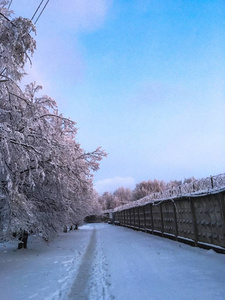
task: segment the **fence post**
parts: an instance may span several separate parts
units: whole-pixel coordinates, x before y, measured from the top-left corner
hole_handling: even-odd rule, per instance
[[[222,215],[222,223],[224,224],[223,229],[224,227],[224,236],[225,234],[225,194],[224,191],[221,195],[220,200]],[[225,242],[223,239],[223,245],[220,241],[221,246],[225,248]]]
[[[164,233],[164,223],[163,218],[162,207],[162,203],[160,203],[159,206],[160,206],[160,210],[161,220],[162,231],[161,232],[163,237]]]
[[[177,218],[177,214],[175,202],[173,200],[173,206],[174,218],[175,232],[175,240],[177,240],[178,234],[178,229]]]
[[[151,225],[152,229],[152,234],[154,231],[154,226],[153,215],[152,208],[152,204],[149,204],[150,211],[151,219],[152,227]]]
[[[140,207],[138,205],[138,226],[140,230]]]
[[[213,180],[213,176],[209,177],[211,178],[211,186],[213,190],[214,187]]]
[[[146,217],[145,210],[145,206],[143,206],[143,210],[144,224],[144,229],[146,233]]]
[[[135,228],[135,208],[133,208],[133,225]]]
[[[195,212],[194,203],[190,197],[189,199],[191,210],[192,219],[193,225],[194,236],[195,246],[197,246],[198,240],[198,232],[197,227],[196,216]]]

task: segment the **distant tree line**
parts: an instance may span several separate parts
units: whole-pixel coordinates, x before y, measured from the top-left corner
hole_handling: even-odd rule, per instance
[[[145,197],[146,196],[150,194],[161,192],[167,189],[169,189],[180,186],[181,184],[190,183],[195,181],[195,177],[192,177],[185,179],[182,181],[173,180],[169,182],[167,182],[160,180],[156,180],[158,179],[143,181],[135,185],[137,186],[132,190],[129,188],[120,187],[112,193],[108,192],[105,192],[97,198],[103,210],[112,209],[118,206],[126,204],[132,201],[135,201]]]

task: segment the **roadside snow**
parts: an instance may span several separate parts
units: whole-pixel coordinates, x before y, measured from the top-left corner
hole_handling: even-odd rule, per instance
[[[195,299],[220,300],[225,299],[225,255],[193,247],[163,238],[121,227],[105,224],[90,224],[82,226],[79,230],[62,234],[52,243],[48,245],[38,242],[33,238],[28,239],[28,249],[17,250],[17,243],[11,242],[0,244],[0,300],[40,299],[49,300],[108,300],[115,299],[119,300],[160,299],[174,300],[179,299],[186,300]]]
[[[0,296],[1,300],[8,300],[31,299],[35,300],[45,299],[47,300],[58,299],[68,290],[68,286],[72,284],[74,277],[79,266],[80,261],[85,248],[88,243],[89,237],[92,231],[87,225],[84,229],[62,234],[52,243],[48,245],[46,243],[38,241],[33,237],[29,237],[28,242],[28,248],[26,249],[17,250],[17,242],[9,242],[4,244],[0,244]]]

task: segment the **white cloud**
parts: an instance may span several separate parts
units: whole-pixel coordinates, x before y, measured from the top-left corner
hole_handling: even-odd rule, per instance
[[[104,22],[106,18],[108,11],[112,4],[112,0],[77,0],[71,1],[66,4],[66,2],[61,0],[55,0],[49,6],[53,15],[54,12],[54,18],[57,12],[57,22],[59,20],[68,26],[72,28],[76,31],[91,31],[95,30],[101,26]]]
[[[86,63],[84,57],[85,50],[79,39],[79,34],[84,33],[93,32],[103,26],[106,19],[113,0],[75,0],[71,1],[55,0],[49,2],[43,14],[37,24],[37,36],[34,37],[37,42],[37,49],[32,59],[33,65],[31,70],[28,66],[27,70],[31,78],[35,78],[37,82],[46,86],[46,82],[52,89],[68,85],[74,85],[85,77],[85,71]],[[31,18],[37,7],[37,1],[33,0],[21,0],[20,3],[14,2],[11,8],[15,11],[16,15]],[[34,20],[39,15],[40,10]]]
[[[94,186],[97,191],[97,192],[102,193],[106,191],[110,192],[114,192],[117,188],[122,187],[129,188],[133,189],[135,186],[135,180],[131,177],[116,177],[112,178],[105,178],[107,179],[97,181]]]

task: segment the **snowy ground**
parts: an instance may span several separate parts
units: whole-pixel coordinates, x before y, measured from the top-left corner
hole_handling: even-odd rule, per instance
[[[125,228],[106,224],[90,224],[82,226],[79,230],[62,234],[52,243],[48,245],[38,242],[33,238],[28,241],[28,249],[17,250],[17,242],[11,242],[0,245],[0,300],[6,300],[23,299],[68,300],[72,299],[77,300],[108,300],[112,299],[123,300],[155,299],[172,300],[177,299],[188,300],[193,299],[220,300],[225,299],[225,255],[193,247],[177,242]]]

